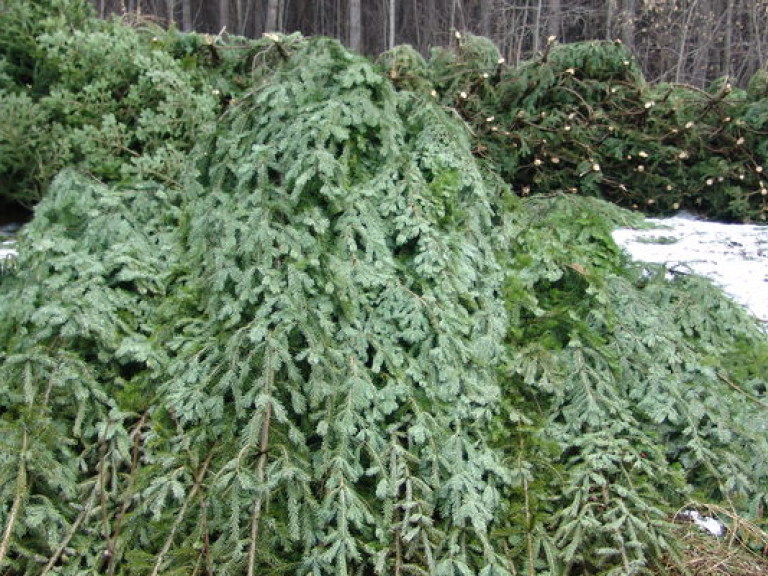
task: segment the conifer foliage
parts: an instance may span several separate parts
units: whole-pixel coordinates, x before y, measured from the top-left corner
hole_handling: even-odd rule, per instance
[[[215,137],[200,150],[200,176],[171,204],[137,214],[131,204],[142,192],[119,193],[71,176],[59,179],[28,235],[71,260],[64,270],[48,254],[37,256],[40,266],[54,266],[64,302],[39,300],[46,287],[30,281],[40,271],[23,256],[6,301],[24,300],[28,307],[9,312],[5,334],[31,334],[8,350],[4,366],[8,425],[15,431],[5,467],[7,498],[18,504],[4,517],[9,546],[4,560],[32,574],[38,557],[69,574],[85,569],[142,573],[190,572],[216,566],[217,573],[355,573],[367,566],[382,572],[423,570],[432,573],[490,573],[502,563],[488,537],[496,517],[504,471],[483,434],[499,395],[495,372],[505,328],[503,306],[496,296],[501,277],[493,250],[492,199],[497,190],[473,164],[466,135],[434,104],[399,93],[365,61],[346,52],[335,42],[322,40],[303,44],[267,81],[228,113]],[[35,449],[67,471],[65,487],[27,468],[27,453]],[[136,219],[144,219],[136,234],[158,245],[126,245],[108,229],[132,233]],[[50,423],[50,445],[32,445],[33,418]],[[94,530],[105,548],[87,552],[73,541]],[[72,391],[55,368],[59,354],[72,360],[59,368],[81,383]],[[40,497],[56,522],[45,522],[30,504]],[[131,249],[154,255],[140,271]],[[90,263],[88,251],[105,250],[106,262]],[[65,563],[60,548],[77,550],[77,559]],[[163,192],[146,191],[146,202],[162,202]],[[47,535],[17,544],[34,528]],[[68,410],[55,409],[68,392],[73,394]],[[80,516],[71,503],[80,499],[89,503]]]
[[[107,182],[143,179],[178,185],[186,157],[195,142],[209,130],[219,112],[224,99],[237,89],[234,79],[226,84],[211,81],[212,70],[227,71],[234,77],[227,55],[219,55],[212,40],[207,44],[201,37],[165,30],[147,21],[130,27],[116,20],[103,21],[90,17],[93,8],[83,0],[50,1],[4,0],[0,6],[0,27],[7,32],[0,41],[0,197],[31,205],[39,201],[53,178],[63,167],[76,166]],[[239,42],[233,38],[231,52],[240,53]]]
[[[467,139],[437,107],[409,95],[400,95],[363,60],[344,51],[336,42],[321,40],[302,45],[266,84],[229,111],[218,136],[207,146],[183,230],[188,263],[182,296],[196,321],[183,320],[172,331],[178,335],[161,394],[181,426],[178,441],[192,441],[198,462],[213,454],[209,473],[218,492],[227,497],[208,506],[210,521],[230,522],[211,547],[231,551],[224,557],[234,573],[260,573],[285,567],[285,555],[304,573],[353,573],[368,564],[390,574],[395,566],[413,566],[430,572],[479,571],[495,562],[487,537],[498,503],[499,464],[480,433],[498,395],[494,370],[504,326],[503,311],[494,295],[500,278],[491,244],[490,194],[494,191],[472,165]]]
[[[667,281],[665,269],[627,263],[609,236],[612,226],[632,223],[629,214],[590,199],[567,195],[550,198],[534,197],[527,201],[527,209],[515,212],[511,219],[512,256],[507,265],[506,301],[511,318],[508,340],[510,357],[503,373],[503,402],[517,426],[501,427],[495,437],[501,441],[518,484],[511,503],[514,516],[531,531],[517,542],[526,570],[550,569],[554,574],[642,573],[660,559],[678,553],[670,532],[671,508],[683,506],[688,499],[704,502],[728,502],[733,508],[756,511],[765,506],[767,476],[755,453],[764,451],[765,394],[768,366],[763,360],[752,365],[746,350],[765,355],[768,346],[750,318],[738,306],[724,299],[708,282],[684,274]],[[749,375],[736,376],[735,357],[759,369]],[[731,387],[737,378],[741,382],[739,394]],[[535,556],[546,549],[547,561]]]
[[[205,130],[174,184],[137,179],[116,186],[72,169],[59,173],[21,238],[18,261],[0,280],[0,568],[9,574],[462,575],[650,573],[678,559],[679,545],[670,522],[676,510],[697,500],[763,525],[768,487],[765,423],[768,342],[753,320],[703,280],[629,263],[610,238],[611,226],[639,219],[600,199],[558,193],[521,199],[478,157],[500,143],[478,130],[479,93],[491,98],[503,71],[488,42],[476,45],[477,68],[439,53],[440,76],[406,47],[390,52],[374,65],[331,40],[272,35],[249,45],[236,75],[249,70],[249,90],[237,93],[211,131]],[[193,65],[209,45],[187,36],[172,50]],[[475,82],[452,110],[440,101],[469,77]],[[767,543],[733,523],[732,532],[757,549]],[[242,88],[243,79],[218,78],[219,87]]]
[[[715,82],[708,91],[674,84],[647,84],[632,54],[619,42],[600,42],[560,45],[552,41],[539,57],[515,67],[491,65],[499,54],[487,39],[461,35],[454,50],[440,50],[425,64],[420,62],[442,102],[452,107],[474,128],[477,153],[491,161],[498,172],[521,194],[564,192],[601,197],[625,207],[653,213],[687,208],[719,220],[764,222],[768,217],[768,185],[764,173],[768,164],[765,147],[766,129],[764,71],[757,72],[747,91],[732,86],[728,77]],[[402,75],[419,75],[419,65]]]

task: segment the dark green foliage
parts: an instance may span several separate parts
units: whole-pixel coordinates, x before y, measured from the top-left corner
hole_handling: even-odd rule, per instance
[[[628,217],[595,201],[572,196],[530,199],[511,219],[513,240],[506,293],[512,324],[508,339],[510,358],[504,373],[503,400],[512,420],[525,426],[499,429],[495,436],[505,446],[520,448],[508,461],[518,472],[519,487],[512,500],[517,518],[524,517],[534,536],[516,541],[522,556],[547,564],[558,573],[569,565],[568,573],[594,574],[614,566],[623,574],[633,573],[652,559],[675,553],[669,531],[669,510],[693,497],[706,501],[722,501],[743,510],[759,510],[765,503],[766,472],[755,453],[766,448],[760,423],[765,421],[766,364],[755,357],[766,353],[766,341],[755,324],[737,305],[726,302],[709,283],[686,275],[667,281],[662,270],[627,264],[610,237],[610,228]],[[745,372],[734,364],[735,357],[751,367]],[[742,383],[740,393],[734,395],[733,378]]]
[[[0,11],[0,25],[12,33],[0,43],[0,187],[2,196],[30,205],[40,199],[54,175],[65,166],[76,166],[105,181],[118,182],[129,179],[150,179],[176,186],[188,153],[198,139],[210,130],[218,113],[235,90],[243,91],[247,80],[213,83],[210,77],[224,70],[235,78],[227,56],[219,57],[218,48],[200,37],[164,31],[155,26],[127,27],[116,21],[104,22],[88,17],[87,2],[72,0],[54,11],[46,2],[10,0],[6,11]]]
[[[474,94],[485,94],[485,89],[489,84],[498,79],[498,75],[503,68],[503,61],[497,47],[488,39],[472,35],[466,35],[456,34],[456,45],[455,49],[438,48],[433,50],[429,63],[428,73],[435,85],[436,90],[447,99],[457,101],[459,106],[464,106],[464,102]]]
[[[427,78],[427,64],[423,57],[412,47],[407,45],[400,45],[381,55],[378,59],[379,64],[385,68],[388,77],[396,88],[422,94],[428,94],[432,89],[432,85]]]
[[[550,44],[540,58],[516,67],[492,71],[488,54],[478,54],[472,62],[462,44],[455,53],[441,53],[429,62],[428,77],[432,78],[443,102],[455,108],[472,126],[476,136],[478,154],[485,156],[518,193],[523,195],[564,191],[600,197],[626,207],[651,212],[669,212],[685,207],[718,219],[764,221],[768,215],[768,197],[762,168],[768,163],[765,130],[767,97],[761,90],[760,72],[755,76],[748,96],[732,89],[726,80],[715,83],[709,92],[678,85],[646,85],[632,55],[620,43],[588,43],[569,45]]]
[[[56,80],[57,74],[41,57],[38,39],[41,35],[60,30],[75,28],[89,28],[93,20],[93,9],[90,3],[80,0],[1,0],[0,5],[0,27],[3,31],[0,41],[0,90],[29,90],[34,97],[47,93],[50,84]]]
[[[655,111],[635,118],[647,91],[632,64],[615,65],[621,46],[549,47],[538,93],[533,64],[514,79],[483,39],[461,37],[458,55],[445,52],[427,64],[406,47],[391,51],[376,67],[330,40],[271,36],[251,44],[235,38],[233,52],[197,36],[168,34],[130,63],[118,49],[105,53],[131,77],[123,84],[93,63],[83,70],[72,63],[92,56],[105,30],[39,37],[52,61],[66,74],[45,98],[9,90],[33,134],[43,101],[57,103],[55,114],[84,118],[81,98],[92,97],[97,120],[68,126],[89,166],[111,185],[69,169],[57,177],[21,238],[19,259],[0,281],[0,566],[11,574],[411,574],[460,575],[648,573],[673,561],[680,545],[669,523],[674,512],[693,499],[721,506],[763,525],[768,486],[765,423],[768,342],[754,320],[704,280],[630,263],[610,238],[613,225],[640,224],[639,217],[597,198],[557,193],[518,199],[519,177],[539,177],[541,191],[566,181],[570,170],[536,171],[523,162],[546,145],[532,141],[551,115],[577,113],[579,129],[613,125],[604,109],[636,126],[656,127]],[[94,147],[106,127],[135,129],[151,152],[125,162]],[[176,94],[205,99],[216,89],[227,109],[214,126],[169,106]],[[629,145],[617,140],[614,160],[592,141],[595,158],[578,186],[606,196],[604,166],[619,167]],[[147,183],[165,141],[177,151],[197,141],[188,161]],[[512,135],[495,135],[487,104],[519,121],[517,149],[501,162]],[[64,99],[95,83],[122,92],[118,103],[155,103],[132,120],[98,90]],[[488,167],[499,167],[516,185],[512,192]],[[544,116],[531,117],[550,95],[558,100]],[[452,110],[440,105],[455,90],[465,90]],[[131,29],[115,35],[128,45],[139,37]],[[600,95],[608,85],[619,87],[615,100]],[[561,134],[556,145],[580,147]],[[640,138],[632,155],[653,143]]]

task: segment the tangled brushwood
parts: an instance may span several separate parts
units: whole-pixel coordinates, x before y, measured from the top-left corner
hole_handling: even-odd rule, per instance
[[[406,47],[397,48],[382,58],[396,84],[408,89],[429,89],[433,82],[435,97],[458,113],[473,130],[476,140],[475,152],[522,195],[559,192],[596,196],[625,207],[650,212],[670,212],[683,207],[720,220],[764,222],[768,214],[768,71],[758,71],[744,90],[731,85],[728,77],[718,81],[707,91],[676,84],[647,84],[630,52],[619,42],[594,42],[569,45],[549,44],[541,57],[513,68],[505,66],[495,46],[489,40],[468,35],[460,37],[454,50],[437,50],[427,63]]]
[[[743,553],[762,554],[768,493],[768,341],[755,320],[703,279],[631,263],[610,238],[614,225],[642,223],[640,216],[596,197],[558,192],[570,178],[592,183],[594,195],[612,198],[608,170],[622,164],[616,151],[583,160],[566,156],[586,149],[564,139],[532,145],[548,115],[529,122],[511,98],[544,108],[546,88],[527,79],[537,71],[562,80],[550,67],[583,65],[570,87],[550,88],[580,111],[573,130],[612,125],[592,99],[610,82],[623,92],[614,105],[640,126],[629,103],[636,78],[626,66],[618,79],[581,54],[612,60],[616,46],[553,47],[545,61],[514,72],[502,68],[490,47],[478,40],[472,51],[435,54],[429,63],[404,47],[372,63],[330,40],[275,35],[226,51],[209,39],[180,35],[154,41],[226,95],[218,120],[195,128],[194,146],[179,135],[188,160],[156,180],[129,167],[142,165],[142,148],[117,161],[116,179],[76,162],[53,179],[19,241],[19,257],[0,278],[0,563],[5,574],[386,575],[659,574],[691,566],[690,533],[675,522],[677,511],[695,506],[724,522]],[[558,169],[525,166],[527,154],[544,159],[543,147],[562,158]],[[504,113],[521,121],[497,135]],[[531,197],[515,194],[530,177]],[[450,107],[446,101],[457,90],[466,94]]]

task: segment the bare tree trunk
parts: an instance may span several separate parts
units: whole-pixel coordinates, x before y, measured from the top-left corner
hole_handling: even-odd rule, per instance
[[[616,0],[607,0],[606,5],[605,30],[605,39],[614,39],[615,35],[614,31],[615,25],[616,14],[617,10]]]
[[[267,13],[265,27],[266,32],[280,31],[279,24],[280,0],[268,0],[267,9]]]
[[[752,10],[750,21],[751,22],[754,35],[750,44],[754,45],[757,58],[757,68],[762,68],[766,66],[766,60],[763,48],[764,32],[766,28],[765,26],[766,22],[763,22],[763,25],[759,22],[758,10]],[[766,7],[766,12],[768,12],[768,7]]]
[[[508,61],[516,66],[523,60],[531,49],[526,50],[526,39],[530,32],[529,23],[529,18],[531,10],[530,0],[526,0],[525,6],[516,6],[511,10],[512,18],[507,19],[506,25],[510,35],[509,40],[510,48],[510,52],[506,57]],[[532,38],[532,46],[534,50],[538,48],[538,38]]]
[[[562,19],[562,7],[561,0],[550,0],[548,14],[548,36],[553,36],[557,39],[561,39]]]
[[[465,30],[469,28],[462,0],[455,0],[455,6],[457,14],[456,22],[455,24],[458,29]]]
[[[733,67],[732,60],[733,33],[735,4],[734,0],[726,0],[726,18],[723,50],[722,59],[721,75],[731,76]]]
[[[219,14],[219,26],[222,30],[229,27],[230,23],[230,15],[229,17],[230,5],[229,0],[218,0]]]
[[[675,75],[675,82],[679,83],[683,82],[683,76],[685,65],[688,55],[687,49],[688,35],[691,31],[691,23],[698,7],[698,0],[693,0],[686,19],[681,31],[681,37],[678,52],[678,57]]]
[[[539,54],[541,46],[542,28],[541,24],[543,8],[543,0],[538,0],[535,11],[534,29],[532,34],[533,38],[533,54],[535,55]]]
[[[245,23],[244,18],[244,11],[243,0],[235,0],[235,20],[233,24],[233,29],[237,35],[243,35]]]
[[[637,0],[623,0],[620,26],[621,32],[621,40],[627,47],[634,51],[635,43],[635,35]]]
[[[176,0],[166,0],[167,24],[169,27],[175,25],[175,18]]]
[[[720,2],[716,0],[700,0],[698,9],[689,26],[688,36],[690,41],[689,73],[687,81],[700,86],[706,85],[714,78],[719,76],[723,65],[723,39],[724,9]]]
[[[480,30],[482,35],[490,38],[493,33],[491,22],[495,6],[494,0],[480,0]]]
[[[418,2],[413,1],[412,4],[413,11],[412,14],[414,25],[414,29],[415,41],[414,45],[417,50],[420,50],[422,45],[421,40],[421,35],[422,31],[418,8]]]
[[[191,0],[182,0],[182,27],[183,31],[187,32],[192,31],[193,27],[192,11],[191,4]]]
[[[351,50],[358,52],[362,52],[363,48],[362,43],[362,19],[361,0],[349,0],[349,46]]]
[[[389,34],[387,46],[390,50],[395,47],[396,33],[396,0],[389,0],[389,14],[388,18],[389,24]]]

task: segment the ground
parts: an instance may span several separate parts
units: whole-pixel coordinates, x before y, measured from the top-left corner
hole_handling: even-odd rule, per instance
[[[710,278],[736,300],[743,304],[762,321],[768,321],[768,227],[736,224],[724,224],[702,220],[686,213],[681,213],[672,218],[648,220],[659,227],[645,230],[619,229],[614,232],[614,239],[636,260],[647,262],[664,263],[670,270],[685,273],[693,272]]]

